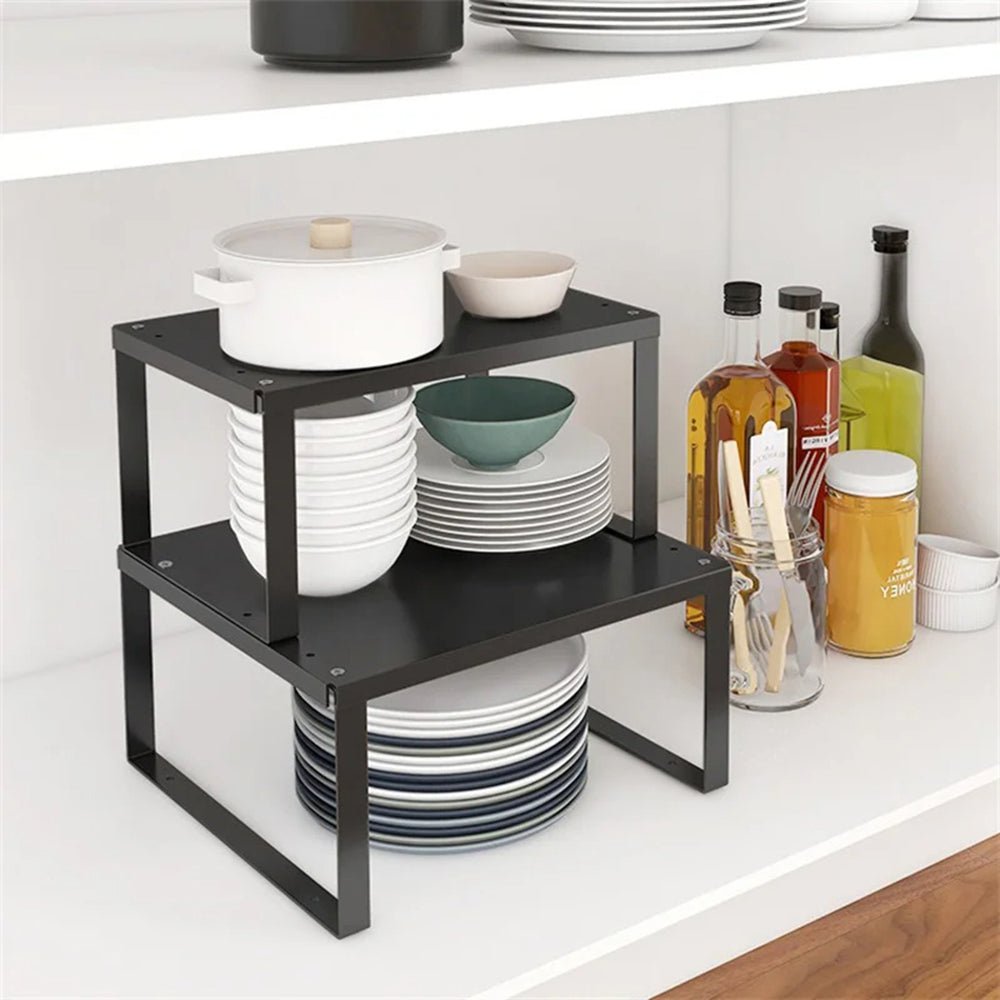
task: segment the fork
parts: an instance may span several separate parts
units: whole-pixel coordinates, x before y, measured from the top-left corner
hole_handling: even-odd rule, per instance
[[[805,458],[798,468],[789,489],[786,503],[787,511],[794,535],[801,535],[808,527],[817,498],[824,479],[827,460],[827,450],[822,448],[808,452]]]

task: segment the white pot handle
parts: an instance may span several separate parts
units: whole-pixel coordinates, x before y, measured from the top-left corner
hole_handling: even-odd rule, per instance
[[[450,244],[445,244],[442,249],[442,260],[443,270],[446,271],[459,268],[461,265],[461,250],[458,246]]]
[[[251,280],[228,280],[221,278],[220,268],[211,268],[194,272],[193,283],[194,292],[198,295],[220,305],[233,305],[245,303],[251,300],[254,295],[254,287]]]

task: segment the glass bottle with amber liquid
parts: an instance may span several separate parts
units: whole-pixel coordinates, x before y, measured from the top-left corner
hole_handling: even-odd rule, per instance
[[[820,488],[812,512],[823,534],[825,494],[822,482],[828,457],[837,452],[840,420],[840,367],[838,361],[819,348],[822,293],[820,289],[808,286],[789,286],[779,289],[779,334],[782,346],[778,351],[765,358],[765,362],[789,389],[795,400],[797,420],[796,435],[796,473],[801,469],[807,480],[819,475]]]
[[[757,499],[756,481],[767,471],[778,471],[787,484],[794,460],[795,404],[789,390],[761,360],[759,326],[762,286],[753,282],[728,282],[724,288],[725,346],[722,362],[696,385],[689,398],[687,421],[687,541],[693,546],[710,551],[720,513],[719,504],[718,458],[721,441],[736,440],[752,505]],[[692,633],[704,634],[704,609],[701,600],[691,600],[686,608],[685,625]]]
[[[919,470],[921,463],[924,379],[924,354],[910,325],[907,306],[908,230],[881,224],[873,229],[874,248],[879,257],[881,270],[881,289],[878,316],[865,333],[860,356],[842,362],[843,391],[857,399],[861,415],[852,423],[850,448],[855,449],[877,449],[897,452],[915,460]]]

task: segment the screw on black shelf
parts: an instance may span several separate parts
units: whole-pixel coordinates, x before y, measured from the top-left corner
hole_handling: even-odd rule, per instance
[[[629,310],[628,311],[628,315],[631,316],[637,316],[641,314],[640,310],[631,309]]]
[[[262,379],[257,382],[261,386],[268,386],[274,383],[274,379]]]
[[[705,558],[698,558],[698,564],[703,566],[711,564],[711,559]]]
[[[331,676],[337,677],[342,676],[345,672],[344,668],[337,667],[330,670]]]
[[[141,323],[135,323],[130,327],[134,330],[140,330],[145,328],[145,324]]]
[[[157,562],[157,567],[161,569],[170,569],[173,565],[173,561],[164,559]]]

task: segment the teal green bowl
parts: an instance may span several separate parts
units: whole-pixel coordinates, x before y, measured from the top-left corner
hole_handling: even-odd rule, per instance
[[[538,379],[508,376],[474,376],[426,386],[416,394],[415,407],[418,418],[430,436],[451,452],[478,468],[493,470],[509,468],[551,440],[568,419],[576,400],[573,392],[560,384]]]

